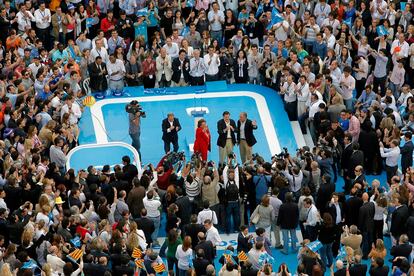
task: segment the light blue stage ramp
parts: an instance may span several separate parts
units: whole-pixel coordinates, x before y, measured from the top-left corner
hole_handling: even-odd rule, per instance
[[[99,144],[89,144],[81,145],[71,150],[68,155],[68,160],[66,165],[67,169],[73,168],[76,172],[81,169],[85,169],[91,165],[100,170],[104,165],[110,165],[112,169],[115,165],[122,164],[122,156],[129,156],[132,163],[136,165],[140,168],[139,156],[137,152],[133,147],[128,144],[121,142],[109,142],[111,143]]]
[[[161,126],[162,121],[170,111],[181,121],[182,129],[179,133],[179,150],[185,152],[187,157],[191,156],[195,135],[195,124],[196,118],[191,114],[191,110],[205,110],[203,117],[207,122],[212,136],[212,150],[208,158],[218,162],[217,129],[217,121],[222,118],[223,111],[229,111],[233,119],[237,122],[240,112],[247,112],[250,119],[257,121],[258,129],[254,132],[258,143],[254,146],[253,151],[261,155],[269,161],[272,155],[281,152],[283,147],[287,147],[290,152],[295,152],[297,147],[293,132],[287,116],[283,108],[283,103],[277,92],[264,86],[250,85],[228,85],[222,82],[208,83],[207,86],[159,89],[151,89],[145,90],[141,87],[126,87],[124,97],[108,97],[102,100],[98,100],[91,108],[86,109],[80,122],[81,133],[79,139],[80,144],[89,144],[119,141],[131,144],[131,139],[128,134],[128,115],[125,111],[125,105],[132,100],[138,100],[148,116],[141,120],[141,155],[143,164],[153,163],[157,164],[164,153]],[[239,148],[235,147],[234,151],[239,156]]]

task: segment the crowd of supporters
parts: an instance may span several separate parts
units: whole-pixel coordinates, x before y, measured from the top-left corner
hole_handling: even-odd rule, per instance
[[[248,0],[244,1],[174,0],[147,1],[143,0],[60,0],[42,1],[3,0],[0,10],[0,231],[0,275],[123,275],[167,273],[174,275],[322,275],[330,272],[335,275],[414,275],[411,253],[414,240],[414,182],[412,133],[414,129],[414,98],[412,93],[414,60],[414,25],[411,2],[389,1],[319,0]],[[124,157],[120,166],[98,170],[91,166],[79,171],[65,168],[67,152],[77,146],[80,130],[78,124],[84,108],[82,100],[87,94],[103,97],[108,94],[122,94],[123,87],[142,85],[146,88],[197,85],[216,80],[263,85],[273,88],[281,97],[290,120],[298,120],[303,134],[309,133],[316,147],[299,149],[296,153],[285,152],[270,159],[252,155],[238,165],[235,154],[222,158],[216,165],[195,155],[189,163],[168,153],[156,167],[136,168],[128,157]],[[221,257],[217,249],[222,240],[220,233],[239,233],[237,248],[226,248],[234,257]],[[280,259],[269,261],[277,248],[284,254],[297,254],[297,266],[291,268]],[[387,180],[367,182],[366,175],[378,175],[378,180],[383,172]],[[344,188],[335,189],[335,183],[344,178]],[[384,234],[391,237],[391,246],[385,246]],[[163,228],[167,236],[165,240],[158,235]],[[256,231],[250,235],[248,225],[254,225]],[[298,241],[297,228],[302,232]]]

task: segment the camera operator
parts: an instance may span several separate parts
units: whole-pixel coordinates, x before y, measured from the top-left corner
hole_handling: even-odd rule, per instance
[[[129,119],[129,134],[132,140],[132,145],[137,151],[139,155],[139,156],[141,160],[140,145],[140,135],[141,131],[140,126],[141,124],[140,119],[141,121],[141,117],[144,113],[140,109],[138,101],[134,100],[133,100],[126,107]]]
[[[289,188],[292,193],[293,194],[296,201],[298,200],[301,194],[302,187],[306,184],[305,181],[309,179],[309,177],[305,177],[304,173],[298,164],[296,164],[290,155],[286,155],[288,156],[285,156],[285,167],[283,173],[282,171],[283,174],[287,179],[289,183]],[[309,176],[309,174],[306,175]]]

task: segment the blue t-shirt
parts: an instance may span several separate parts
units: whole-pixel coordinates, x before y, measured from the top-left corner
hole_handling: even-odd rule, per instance
[[[349,121],[348,119],[344,120],[340,118],[339,119],[339,123],[343,131],[347,131],[349,128]]]

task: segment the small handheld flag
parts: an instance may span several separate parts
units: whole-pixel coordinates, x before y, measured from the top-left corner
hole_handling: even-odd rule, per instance
[[[68,255],[68,258],[72,261],[76,263],[83,255],[83,251],[80,249],[76,249]]]
[[[248,259],[248,257],[244,251],[240,251],[242,252],[239,252],[238,257],[239,261],[241,261],[246,262]]]
[[[153,268],[156,273],[161,273],[165,271],[166,269],[165,265],[162,263],[158,263],[160,264],[155,265]]]
[[[79,248],[81,245],[81,241],[79,237],[80,236],[75,236],[74,238],[69,241],[74,245],[72,246],[74,246]]]
[[[310,242],[310,243],[306,245],[311,251],[316,252],[322,247],[322,245],[320,241],[318,240],[314,240],[316,241]]]
[[[380,36],[387,36],[388,34],[388,32],[383,25],[379,25],[381,26],[377,26],[376,30],[379,37]]]
[[[135,265],[139,268],[141,269],[144,268],[144,260],[142,259],[139,259],[135,260]]]
[[[142,252],[139,248],[135,247],[133,250],[132,255],[131,254],[132,258],[139,259],[142,257]]]

